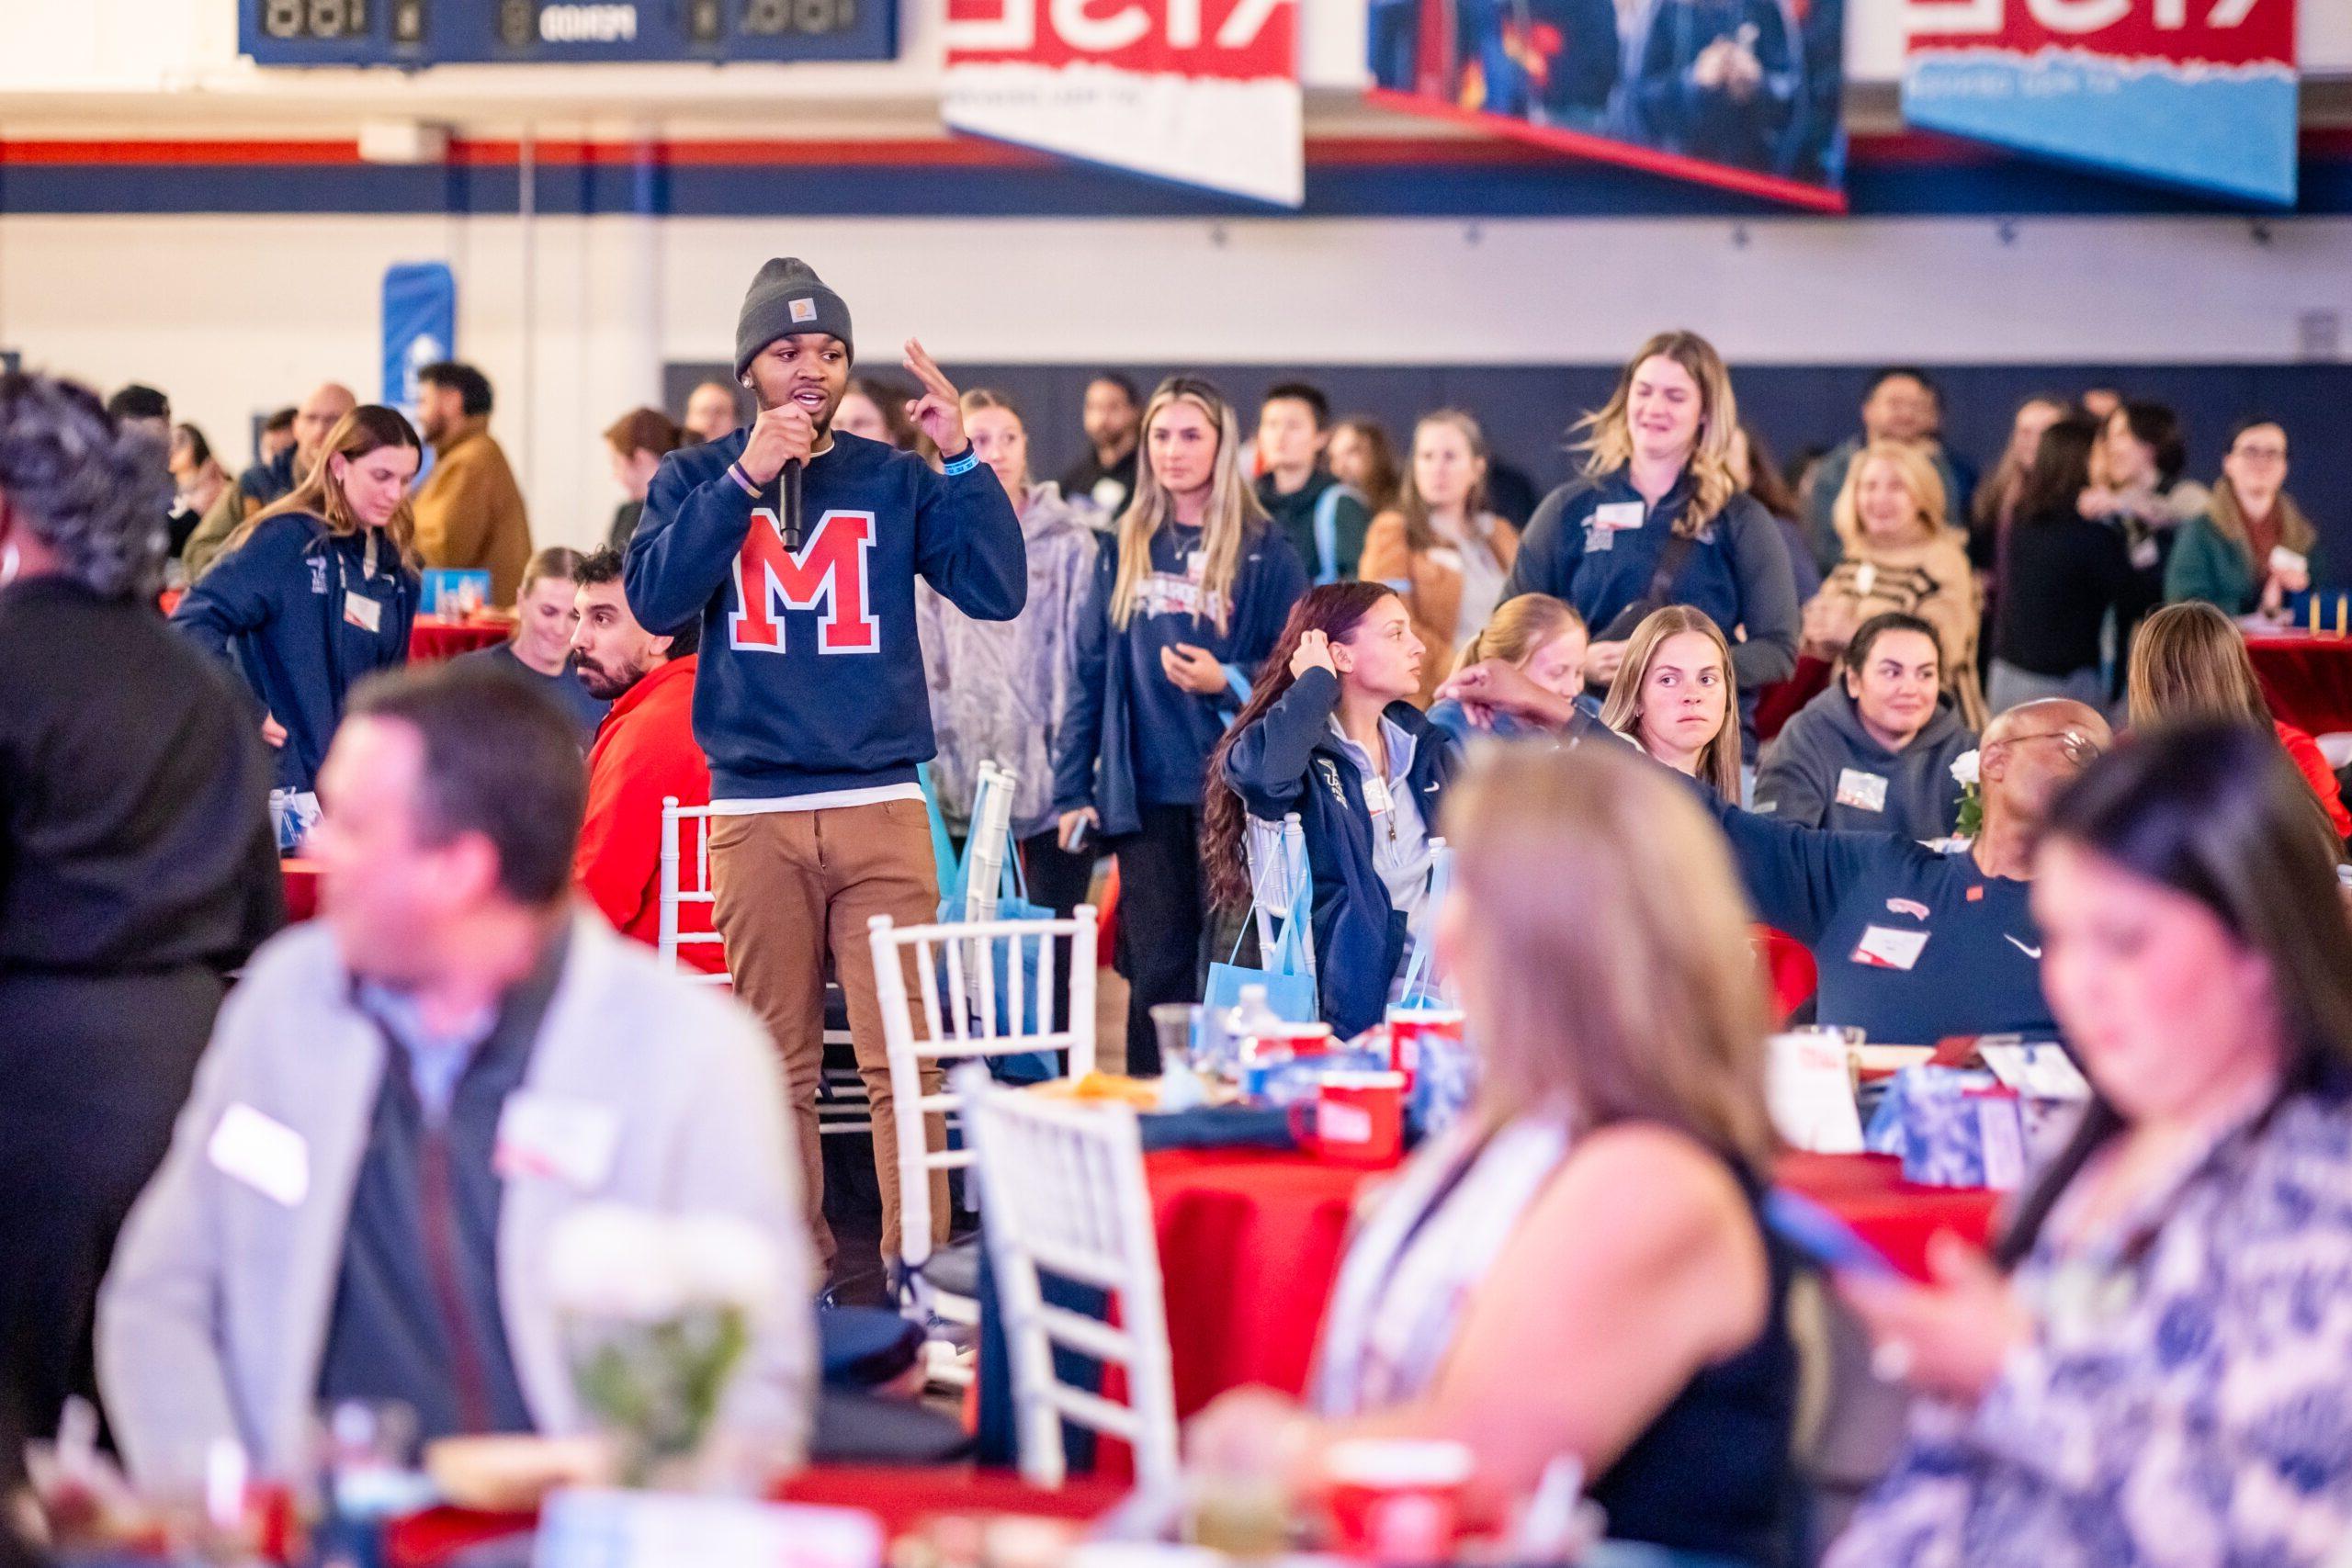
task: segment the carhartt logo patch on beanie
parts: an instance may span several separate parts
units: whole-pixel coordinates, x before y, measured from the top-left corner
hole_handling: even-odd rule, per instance
[[[778,338],[803,333],[826,333],[839,339],[854,358],[850,312],[844,301],[822,282],[812,269],[796,256],[770,259],[760,270],[747,291],[740,314],[736,340],[735,368],[740,379],[752,359]]]

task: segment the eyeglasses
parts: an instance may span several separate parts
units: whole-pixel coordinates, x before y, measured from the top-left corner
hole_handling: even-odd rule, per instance
[[[2086,766],[2101,754],[2101,748],[2090,738],[2078,730],[2066,730],[2007,737],[1985,747],[1988,750],[2036,741],[2050,740],[2058,742],[2069,760],[2079,766]]]
[[[2287,449],[2282,446],[2261,445],[2257,446],[2240,446],[2233,448],[2230,455],[2233,457],[2245,461],[2272,462],[2285,463],[2288,456]]]

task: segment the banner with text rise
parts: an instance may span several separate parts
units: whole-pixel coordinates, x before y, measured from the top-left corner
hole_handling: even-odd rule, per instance
[[[1098,0],[947,0],[943,118],[951,129],[1195,187],[1295,209],[1304,197],[1303,98],[1298,75],[1297,0],[1127,0],[1114,6]]]
[[[1905,122],[2134,177],[2264,203],[2290,207],[2297,196],[2298,79],[2295,0],[1909,0],[1902,110]]]

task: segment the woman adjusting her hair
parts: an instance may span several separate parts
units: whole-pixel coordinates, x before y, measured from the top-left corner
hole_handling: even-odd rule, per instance
[[[421,440],[403,416],[389,407],[363,404],[340,419],[324,440],[321,459],[294,491],[242,525],[217,560],[175,609],[171,623],[237,670],[264,708],[263,735],[277,750],[277,784],[296,792],[311,792],[351,689],[366,674],[404,664],[420,592],[409,489],[421,461]]]
[[[1224,396],[1207,381],[1180,375],[1161,384],[1146,407],[1137,491],[1117,524],[1114,547],[1102,550],[1081,623],[1072,702],[1056,752],[1055,803],[1063,846],[1080,850],[1098,831],[1120,858],[1123,965],[1130,982],[1127,1065],[1139,1075],[1156,1074],[1159,1058],[1150,1007],[1200,998],[1206,912],[1200,849],[1202,807],[1210,756],[1240,701],[1234,689],[1272,649],[1293,605],[1308,587],[1306,564],[1257,503],[1240,463],[1238,422]]]
[[[1296,605],[1244,709],[1212,760],[1203,848],[1216,905],[1246,909],[1250,895],[1244,817],[1278,825],[1292,812],[1300,815],[1314,891],[1313,925],[1321,1014],[1341,1039],[1361,1032],[1381,1020],[1415,945],[1428,941],[1426,908],[1437,811],[1458,761],[1457,745],[1414,707],[1428,654],[1401,597],[1382,584],[1354,581],[1315,588]]]

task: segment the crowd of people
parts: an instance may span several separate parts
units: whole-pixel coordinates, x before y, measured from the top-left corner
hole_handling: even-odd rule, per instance
[[[1989,476],[1944,446],[1936,385],[1911,368],[1873,379],[1856,436],[1788,477],[1741,422],[1732,369],[1693,333],[1653,336],[1570,433],[1578,476],[1539,500],[1458,408],[1428,412],[1402,444],[1294,380],[1245,411],[1199,376],[1087,386],[1084,457],[1057,482],[1033,473],[1023,415],[1001,391],[961,389],[910,340],[901,386],[862,373],[849,302],[798,260],[762,267],[740,311],[733,377],[605,431],[624,502],[594,551],[537,549],[477,369],[428,367],[415,419],[325,383],[287,413],[240,477],[148,387],[112,399],[27,373],[0,390],[0,1202],[10,1416],[39,1433],[74,1392],[96,1394],[136,1476],[181,1479],[218,1438],[287,1464],[322,1399],[399,1399],[430,1435],[577,1427],[539,1258],[553,1223],[588,1194],[736,1214],[776,1237],[782,1298],[813,1299],[834,1261],[817,1121],[828,980],[839,986],[871,1116],[887,1259],[901,1253],[894,1101],[880,994],[869,918],[923,925],[940,911],[930,806],[963,833],[983,761],[1014,773],[1011,838],[1036,902],[1068,913],[1115,863],[1129,1074],[1160,1071],[1155,1006],[1199,1000],[1211,952],[1247,922],[1256,828],[1299,821],[1322,1022],[1354,1035],[1430,967],[1465,1010],[1484,1075],[1475,1115],[1418,1156],[1351,1243],[1306,1405],[1236,1394],[1201,1418],[1193,1451],[1301,1485],[1330,1443],[1367,1432],[1459,1438],[1493,1498],[1523,1495],[1555,1455],[1577,1454],[1618,1534],[1694,1563],[1779,1563],[1792,1540],[1790,1255],[1759,1220],[1776,1147],[1763,1097],[1758,921],[1814,951],[1818,1022],[1899,1043],[1995,1032],[2067,1042],[2097,1089],[2089,1118],[1987,1257],[1948,1248],[1931,1283],[1846,1282],[1888,1366],[1930,1395],[1906,1453],[1837,1551],[1837,1562],[2317,1561],[2352,1528],[2352,1430],[2318,1412],[2344,1395],[2342,1149],[2352,1146],[2352,932],[2336,885],[2350,817],[2317,743],[2269,713],[2237,617],[2288,613],[2312,586],[2315,529],[2286,492],[2286,433],[2247,421],[2210,490],[2188,478],[2179,420],[2156,403],[2032,398]],[[684,949],[733,999],[656,960],[663,801],[707,808],[715,943]],[[730,1414],[783,1461],[805,1446],[814,1364],[805,1314],[764,1324]],[[486,570],[512,638],[447,665],[405,670],[426,567]],[[322,919],[284,932],[279,849],[320,863]],[[167,622],[157,610],[170,559],[186,585]]]

